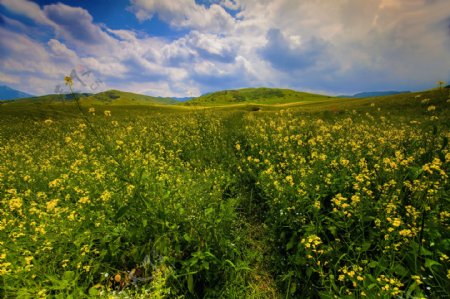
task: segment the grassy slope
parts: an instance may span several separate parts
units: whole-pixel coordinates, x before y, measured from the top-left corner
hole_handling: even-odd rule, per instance
[[[245,89],[221,91],[201,96],[184,103],[184,105],[193,106],[216,106],[234,104],[281,104],[297,102],[305,102],[329,100],[332,97],[295,91],[287,89],[261,88],[245,88]]]
[[[118,105],[144,105],[153,104],[160,105],[175,104],[179,102],[171,98],[161,98],[121,91],[115,90],[109,90],[91,96],[86,99],[88,102],[92,102],[92,104]]]
[[[448,96],[448,90],[434,90],[415,93],[408,93],[377,97],[363,98],[340,98],[297,92],[291,90],[259,88],[250,88],[236,91],[224,91],[200,97],[178,105],[170,105],[178,102],[172,99],[158,98],[113,90],[89,96],[81,96],[81,102],[83,109],[94,106],[100,112],[107,110],[123,114],[144,113],[151,111],[166,112],[200,110],[254,111],[275,111],[283,109],[290,109],[308,112],[326,112],[337,113],[341,111],[355,109],[373,109],[373,106],[395,112],[410,112],[415,111],[421,106],[420,101],[427,98],[432,99],[431,103],[437,99],[446,100]],[[40,117],[57,116],[65,116],[78,113],[74,101],[61,101],[61,95],[48,95],[44,96],[12,101],[0,101],[0,112],[19,115],[28,114]],[[238,102],[234,101],[236,94],[241,96],[247,100]]]

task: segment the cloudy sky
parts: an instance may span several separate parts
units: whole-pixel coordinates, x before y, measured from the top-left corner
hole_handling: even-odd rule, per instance
[[[68,0],[54,1],[0,0],[0,83],[36,95],[54,93],[58,84],[62,84],[65,75],[77,75],[76,90],[97,92],[109,89],[115,89],[160,96],[194,96],[218,90],[261,86],[291,88],[297,90],[331,94],[343,94],[364,91],[393,90],[420,90],[434,87],[437,80],[450,81],[450,0],[169,0]]]

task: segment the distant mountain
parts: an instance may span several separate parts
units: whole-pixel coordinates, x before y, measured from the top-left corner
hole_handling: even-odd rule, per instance
[[[22,98],[32,97],[33,95],[28,94],[24,92],[10,88],[10,87],[4,85],[0,85],[0,100],[12,100]]]
[[[353,95],[341,95],[337,97],[344,98],[360,98],[375,97],[391,95],[406,93],[410,93],[410,91],[376,91],[372,92],[365,92],[357,93]]]
[[[307,102],[324,100],[330,98],[330,97],[322,95],[313,94],[286,89],[270,88],[260,87],[262,88],[247,88],[235,90],[227,90],[209,93],[185,102],[184,105],[193,106],[197,105],[202,106],[209,106],[233,104],[280,104],[298,102]]]
[[[173,99],[179,102],[185,102],[193,99],[195,97],[170,97]]]

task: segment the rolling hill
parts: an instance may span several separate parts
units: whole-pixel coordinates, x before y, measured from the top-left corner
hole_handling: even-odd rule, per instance
[[[127,92],[116,90],[107,90],[109,91],[102,92],[89,96],[85,101],[90,101],[94,103],[99,103],[109,105],[146,105],[150,104],[163,105],[170,105],[180,103],[176,100],[171,98],[156,97]]]
[[[313,94],[286,89],[266,88],[246,88],[244,89],[220,91],[204,95],[185,102],[184,105],[193,106],[216,106],[232,104],[265,104],[269,105],[274,104],[282,104],[298,102],[305,102],[329,100],[332,97],[321,95]]]

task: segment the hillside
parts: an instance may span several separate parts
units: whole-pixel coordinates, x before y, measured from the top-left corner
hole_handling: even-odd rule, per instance
[[[169,105],[178,103],[179,102],[171,98],[154,97],[150,96],[116,90],[107,90],[109,91],[102,92],[92,95],[85,100],[90,101],[97,103],[112,105],[145,105],[150,104],[165,105]]]
[[[204,95],[186,102],[183,104],[190,106],[213,106],[233,104],[281,104],[299,102],[305,102],[329,100],[332,97],[295,91],[287,89],[265,88],[246,88],[244,89],[220,91]]]

